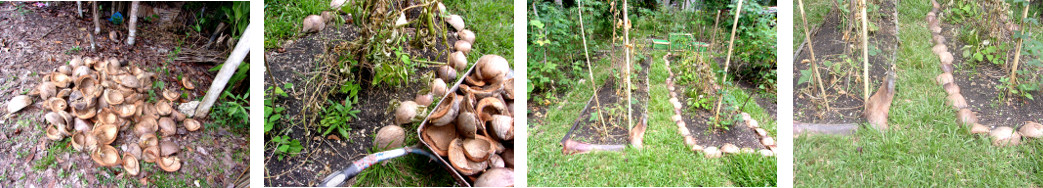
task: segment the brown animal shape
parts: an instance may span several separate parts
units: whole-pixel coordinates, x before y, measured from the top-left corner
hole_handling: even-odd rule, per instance
[[[895,76],[893,72],[888,72],[885,80],[880,87],[870,98],[866,105],[865,111],[863,113],[870,125],[879,130],[884,130],[888,129],[887,118],[890,106],[893,99],[895,87]]]

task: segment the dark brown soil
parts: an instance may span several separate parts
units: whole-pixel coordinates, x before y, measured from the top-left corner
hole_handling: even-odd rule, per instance
[[[699,145],[706,147],[709,146],[720,147],[726,143],[730,143],[742,148],[765,149],[759,140],[759,136],[751,129],[741,122],[736,122],[736,124],[729,126],[729,130],[723,130],[712,128],[712,123],[710,120],[713,115],[713,111],[702,109],[690,113],[688,103],[682,102],[682,116],[688,129]],[[689,96],[679,93],[677,96],[679,101],[687,101]],[[684,87],[677,83],[675,91],[685,91]],[[745,101],[747,99],[736,99]],[[771,106],[775,106],[773,103]]]
[[[307,114],[307,120],[301,110],[306,105],[329,106],[328,102],[322,101],[312,104],[307,101],[313,91],[317,89],[314,85],[326,77],[314,77],[324,71],[320,65],[325,54],[330,54],[333,47],[342,42],[355,40],[358,35],[356,26],[346,24],[329,27],[324,30],[287,43],[283,49],[274,49],[265,53],[269,73],[273,77],[266,77],[265,82],[266,88],[275,85],[281,86],[287,83],[292,83],[294,88],[285,88],[289,96],[277,100],[276,105],[286,107],[284,114],[285,120],[272,131],[282,135],[286,135],[295,140],[300,140],[304,149],[303,153],[279,160],[272,145],[266,145],[265,154],[265,186],[314,186],[332,171],[344,169],[354,161],[371,153],[373,136],[380,127],[391,125],[392,116],[387,111],[390,100],[409,101],[413,100],[417,92],[429,86],[416,79],[400,88],[393,88],[382,85],[371,85],[372,73],[365,71],[354,74],[362,88],[358,94],[358,104],[354,104],[354,109],[360,110],[358,117],[351,125],[350,138],[330,139],[322,134],[326,127],[319,128],[318,119],[313,126],[305,122],[309,119],[322,114]],[[414,58],[445,62],[446,47],[442,41],[436,41],[434,47],[417,49],[409,45],[404,46],[404,51],[412,54]],[[405,145],[418,144],[416,132],[419,123],[405,125],[407,139]],[[432,178],[450,178],[443,168],[425,168],[420,170],[432,175]],[[329,101],[342,102],[347,95],[338,94],[329,96]],[[417,75],[435,70],[433,68],[424,68],[416,71]],[[270,140],[273,134],[265,135],[265,140]],[[448,44],[455,42],[455,38],[450,38]]]
[[[961,26],[943,22],[940,24],[943,29],[941,34],[946,38],[946,45],[948,49],[954,56],[954,82],[960,87],[960,93],[964,96],[972,111],[977,113],[980,123],[989,127],[1004,126],[1017,128],[1023,125],[1025,121],[1032,121],[1039,122],[1043,121],[1043,99],[1040,99],[1043,94],[1040,90],[1030,93],[1038,99],[1032,100],[1007,94],[1005,90],[998,90],[997,87],[1002,84],[999,79],[1009,77],[1009,72],[997,65],[989,63],[980,63],[973,65],[962,56],[962,47],[966,44],[955,37],[955,33]],[[1013,62],[1013,55],[1009,56],[1006,62]],[[939,91],[944,92],[939,85]],[[1003,94],[1006,98],[1000,98]],[[1013,54],[1013,50],[1009,53]]]
[[[102,21],[102,34],[94,37],[99,47],[91,52],[88,34],[93,32],[93,24],[88,11],[83,19],[77,16],[75,2],[50,3],[43,8],[24,2],[0,3],[0,76],[0,102],[5,103],[13,97],[31,90],[38,84],[44,75],[76,56],[97,57],[115,57],[149,71],[157,72],[166,89],[176,90],[181,88],[176,80],[179,75],[193,78],[196,90],[185,90],[189,100],[197,100],[203,97],[216,72],[208,72],[214,64],[188,63],[168,60],[168,56],[180,46],[182,50],[199,48],[208,39],[192,31],[188,36],[183,33],[158,28],[158,23],[144,21],[139,23],[137,43],[133,46],[110,39],[107,34],[112,30],[126,37],[126,24],[114,25],[107,21]],[[68,139],[61,141],[51,141],[44,138],[44,130],[46,126],[41,117],[45,113],[38,97],[33,97],[36,103],[22,111],[0,119],[0,178],[0,184],[16,187],[97,187],[114,185],[113,181],[122,181],[135,185],[143,178],[150,184],[181,184],[187,186],[196,182],[205,186],[230,186],[248,170],[249,152],[249,141],[242,130],[230,130],[226,127],[206,125],[213,123],[208,119],[199,119],[205,126],[202,131],[188,132],[179,127],[178,135],[164,138],[181,146],[182,169],[175,173],[162,172],[152,163],[140,162],[144,169],[138,176],[130,177],[119,168],[99,167],[89,158],[89,154],[68,149]],[[124,131],[112,145],[119,150],[127,143],[135,143],[137,138]],[[47,159],[54,157],[54,165],[47,165]],[[165,68],[169,74],[158,71]],[[89,4],[84,2],[85,11]],[[122,37],[115,39],[126,40]]]
[[[802,70],[809,70],[810,64],[800,63],[805,59],[810,59],[810,54],[806,45],[800,52],[794,62],[794,74],[793,83],[797,84],[794,89],[794,101],[795,121],[800,122],[827,123],[854,123],[863,121],[861,114],[864,105],[863,96],[863,83],[861,71],[862,63],[856,59],[861,59],[861,50],[849,46],[857,44],[843,42],[843,34],[840,16],[827,16],[812,35],[812,42],[819,65],[819,71],[826,86],[827,100],[831,109],[827,111],[823,102],[820,90],[809,82],[798,85]],[[869,34],[870,49],[873,45],[881,51],[875,55],[869,57],[870,69],[870,89],[878,87],[893,61],[893,57],[897,49],[897,40],[895,30],[894,14],[895,8],[894,1],[884,1],[880,6],[880,18],[871,20],[879,29]],[[850,66],[846,66],[844,70],[832,70],[821,63],[826,61],[837,62],[842,60],[841,56],[846,56],[855,62]],[[837,15],[837,10],[832,10],[831,15]]]
[[[601,126],[596,117],[591,116],[598,113],[596,102],[592,102],[585,107],[586,113],[581,114],[578,118],[580,122],[578,127],[571,134],[566,136],[575,140],[595,144],[624,144],[628,143],[629,130],[627,130],[627,119],[625,118],[626,110],[626,100],[621,98],[626,96],[625,89],[625,85],[617,85],[624,81],[618,81],[614,78],[609,78],[599,89],[597,93],[601,106],[601,110],[607,123],[604,124],[604,129],[600,128]],[[632,117],[634,125],[638,124],[641,118],[644,114],[649,95],[647,79],[651,60],[646,59],[639,62],[642,69],[631,79],[632,87],[636,90],[632,93],[632,97],[637,100],[632,106]],[[619,91],[618,88],[624,88]]]

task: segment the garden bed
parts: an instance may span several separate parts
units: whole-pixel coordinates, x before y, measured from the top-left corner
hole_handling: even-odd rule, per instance
[[[827,96],[823,98],[818,86],[811,84],[815,81],[811,71],[805,73],[811,81],[801,83],[802,71],[810,70],[810,63],[802,63],[804,59],[811,60],[807,44],[802,45],[794,59],[794,109],[795,114],[794,121],[812,123],[855,123],[863,121],[862,113],[864,109],[862,63],[855,59],[861,59],[860,43],[850,43],[844,41],[844,32],[839,29],[844,27],[840,16],[825,16],[824,20],[811,35],[820,74],[825,85],[824,89]],[[879,50],[876,54],[869,56],[870,69],[869,73],[870,81],[870,88],[872,93],[881,84],[886,72],[894,62],[898,44],[896,22],[896,8],[895,1],[884,1],[880,6],[879,19],[869,20],[879,27],[875,32],[870,32],[869,41],[871,55],[875,48]],[[839,10],[832,9],[830,15],[840,15]],[[827,101],[830,109],[825,109]],[[858,36],[853,32],[848,35]],[[852,49],[852,45],[860,47]]]
[[[573,126],[573,131],[565,135],[565,138],[587,143],[606,145],[624,145],[629,143],[630,130],[627,129],[626,108],[626,100],[622,99],[626,97],[626,86],[624,78],[618,78],[610,77],[606,82],[599,87],[596,98],[592,96],[591,101],[585,107]],[[631,95],[636,101],[631,105],[633,125],[636,127],[640,124],[643,116],[645,116],[647,103],[649,98],[647,78],[651,60],[647,59],[637,62],[641,68],[640,70],[632,69],[636,73],[634,78],[631,79],[634,91]],[[598,113],[597,105],[600,101],[601,111],[604,115],[605,121],[603,129],[597,117],[591,117]],[[620,64],[624,65],[623,60],[616,58],[613,64]],[[594,99],[599,99],[596,103]]]
[[[325,67],[326,54],[330,54],[334,47],[342,42],[355,40],[358,35],[355,25],[344,24],[329,27],[317,33],[289,42],[282,48],[266,52],[269,73],[275,81],[265,79],[265,87],[282,86],[286,83],[291,83],[294,87],[284,89],[289,97],[277,99],[276,105],[286,107],[283,116],[289,119],[273,131],[283,131],[292,139],[300,140],[304,149],[302,153],[279,160],[274,153],[275,147],[269,147],[265,149],[266,171],[265,186],[314,186],[321,182],[322,178],[334,171],[346,168],[354,161],[374,152],[372,143],[377,130],[392,123],[392,115],[387,110],[391,100],[406,101],[413,100],[417,92],[427,87],[427,83],[422,83],[416,78],[398,88],[371,84],[373,76],[369,70],[357,73],[360,80],[354,81],[361,87],[357,95],[359,104],[353,105],[355,110],[360,110],[358,118],[351,121],[350,138],[342,138],[332,133],[323,137],[317,119],[314,125],[309,125],[306,121],[318,115],[301,111],[308,106],[328,106],[329,102],[310,99],[312,93],[318,91],[319,95],[325,95],[326,91],[339,89],[339,82],[333,87],[322,87],[323,72],[333,67]],[[429,177],[413,177],[440,183],[446,183],[452,179],[440,164],[416,159],[409,167],[399,166],[394,168],[407,168]],[[418,49],[408,45],[402,46],[404,52],[411,54],[413,58],[445,61],[445,44],[439,37],[433,47]],[[406,131],[406,146],[417,144],[417,136],[415,131]],[[348,96],[344,94],[328,94],[329,101],[341,102]],[[416,130],[419,123],[403,124],[404,130]],[[424,67],[414,72],[418,74],[434,71],[433,67]],[[446,42],[451,44],[457,40],[451,36]],[[265,140],[272,140],[271,135],[266,135]],[[442,184],[439,186],[450,186],[451,184]],[[353,181],[345,185],[354,185]],[[405,32],[412,35],[416,32]],[[456,81],[445,81],[450,84]],[[405,28],[409,31],[413,28]]]

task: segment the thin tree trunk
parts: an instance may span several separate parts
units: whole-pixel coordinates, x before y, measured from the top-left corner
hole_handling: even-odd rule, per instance
[[[825,98],[826,94],[824,91],[824,82],[822,82],[820,74],[817,68],[817,62],[813,48],[813,45],[810,36],[811,31],[808,29],[803,2],[803,0],[798,0],[798,4],[800,11],[803,24],[804,32],[808,46],[810,54],[811,60],[811,68],[813,71],[814,76],[822,97]],[[830,111],[829,102],[828,99],[825,103],[827,111]]]
[[[727,78],[728,72],[730,65],[730,60],[732,56],[737,27],[743,3],[743,0],[739,0],[734,19],[733,26],[729,43],[729,47],[728,52],[726,56],[726,65],[725,70],[722,76],[722,83],[727,82]],[[716,106],[714,116],[714,123],[716,126],[719,122],[719,114],[720,110],[723,100],[723,93],[719,95]]]
[[[92,2],[92,7],[93,6],[91,11],[93,15],[93,21],[95,26],[94,33],[95,35],[100,34],[100,23],[98,13],[100,11],[98,8],[98,2],[96,1],[94,2]]]

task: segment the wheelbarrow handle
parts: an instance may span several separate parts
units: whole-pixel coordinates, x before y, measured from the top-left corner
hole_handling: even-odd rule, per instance
[[[346,168],[342,170],[334,172],[325,178],[320,186],[327,187],[332,187],[339,186],[349,179],[350,179],[356,176],[363,170],[379,162],[398,157],[411,153],[419,154],[434,158],[435,156],[429,152],[415,147],[414,145],[410,147],[400,148],[371,154],[353,162]]]

